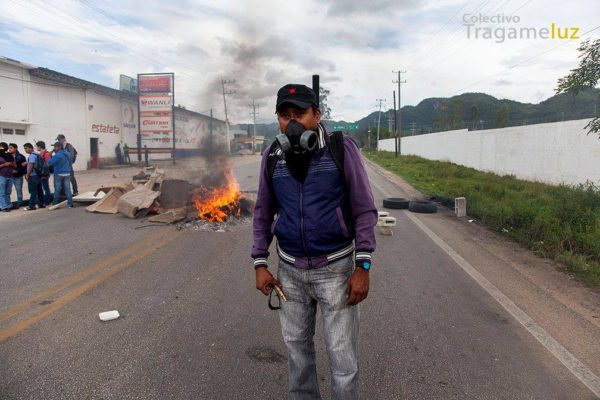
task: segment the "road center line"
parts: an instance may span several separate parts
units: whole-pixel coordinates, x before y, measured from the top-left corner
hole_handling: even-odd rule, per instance
[[[474,280],[508,312],[521,324],[553,355],[576,377],[595,395],[600,398],[600,378],[548,333],[478,271],[449,245],[409,211],[403,210],[404,214],[450,257],[465,272]],[[369,181],[386,197],[394,197],[373,180]]]
[[[1,323],[26,310],[32,307],[40,301],[45,299],[85,279],[95,273],[116,262],[143,247],[148,245],[152,240],[162,235],[165,232],[158,232],[148,236],[132,244],[115,254],[73,275],[67,277],[52,288],[48,289],[29,298],[18,304],[7,309],[0,314],[0,323]]]
[[[173,241],[184,233],[181,231],[174,233],[169,237],[132,256],[126,260],[103,272],[89,281],[70,292],[60,297],[39,312],[28,318],[0,331],[0,343],[30,327],[30,326],[55,312],[71,302],[92,288],[98,285],[114,275],[146,257],[167,244]]]

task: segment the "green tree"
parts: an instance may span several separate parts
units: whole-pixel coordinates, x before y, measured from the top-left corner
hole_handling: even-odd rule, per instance
[[[319,89],[319,105],[321,112],[321,118],[325,120],[331,120],[331,108],[329,107],[327,102],[330,91],[321,87]]]
[[[479,124],[480,116],[478,107],[474,104],[470,106],[470,120],[472,129],[476,129],[476,128]]]
[[[506,104],[502,104],[502,105],[499,109],[496,116],[496,127],[499,128],[503,128],[507,126],[509,121],[509,106]]]
[[[463,104],[460,100],[456,99],[451,102],[450,107],[448,118],[449,125],[451,129],[457,129],[462,127],[463,123],[463,116],[464,112],[463,108]]]
[[[583,89],[588,87],[593,89],[597,86],[600,79],[600,38],[593,41],[587,40],[582,42],[578,49],[580,61],[579,66],[572,70],[570,74],[558,80],[556,91],[558,93],[569,93],[576,95]],[[588,129],[588,133],[596,133],[600,132],[600,116],[597,116],[584,127]]]

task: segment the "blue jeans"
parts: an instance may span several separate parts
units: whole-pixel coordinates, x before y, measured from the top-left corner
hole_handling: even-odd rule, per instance
[[[67,197],[68,206],[73,207],[73,198],[71,190],[70,179],[70,175],[62,176],[54,174],[54,196],[53,203],[54,205],[58,204],[61,191],[64,186],[65,193]]]
[[[47,177],[42,179],[41,181],[43,193],[43,201],[44,205],[48,205],[50,204],[52,200],[52,196],[50,191],[49,182],[49,178]]]
[[[20,207],[23,203],[23,180],[24,180],[23,176],[19,177],[13,177],[13,182],[15,189],[17,197],[17,203]]]
[[[359,371],[358,358],[359,312],[358,305],[350,306],[346,304],[348,282],[354,268],[353,256],[349,256],[318,269],[305,270],[297,268],[280,260],[277,276],[289,301],[282,303],[279,313],[283,338],[288,350],[289,395],[292,400],[308,400],[321,399],[318,384],[315,355],[314,337],[317,305],[321,308],[326,346],[330,363],[332,396],[333,400],[353,400],[359,398]]]
[[[10,200],[10,196],[13,184],[12,179],[8,177],[0,176],[0,210],[9,209],[13,207]]]
[[[43,195],[41,183],[41,178],[38,176],[30,176],[28,182],[28,190],[30,195],[29,204],[29,208],[35,208],[37,203],[43,207]]]

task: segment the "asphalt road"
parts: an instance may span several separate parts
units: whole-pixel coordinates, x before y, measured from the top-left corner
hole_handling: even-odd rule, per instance
[[[286,354],[276,313],[267,308],[266,298],[254,289],[254,272],[248,255],[252,240],[250,224],[232,227],[230,232],[206,232],[168,227],[135,229],[144,223],[110,215],[93,215],[81,207],[71,210],[37,211],[21,217],[1,220],[3,243],[0,273],[0,399],[286,399],[287,379]],[[591,399],[595,396],[417,227],[400,211],[390,212],[399,220],[394,236],[377,236],[378,247],[371,276],[372,288],[368,299],[361,306],[361,374],[362,396],[366,399]],[[329,399],[329,373],[320,325],[317,331],[318,368],[323,396]],[[236,169],[243,190],[257,190],[258,162]],[[123,317],[109,322],[99,322],[98,312],[117,309]],[[371,174],[374,182],[391,194],[398,190],[378,174]],[[375,187],[376,202],[381,205],[382,193]]]

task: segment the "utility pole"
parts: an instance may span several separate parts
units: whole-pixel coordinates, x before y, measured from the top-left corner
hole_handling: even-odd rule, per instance
[[[384,99],[377,99],[375,100],[379,102],[378,124],[377,125],[377,139],[376,150],[379,151],[379,143],[380,131],[381,115],[382,103],[386,100]]]
[[[394,139],[395,145],[395,155],[397,158],[398,154],[398,150],[397,131],[398,128],[397,121],[396,99],[396,92],[394,89],[393,94],[394,116],[394,132],[395,132],[394,136],[395,140]]]
[[[253,122],[253,136],[256,137],[256,115],[258,114],[256,110],[258,106],[255,104],[255,100],[253,98],[252,103],[253,104],[249,104],[249,108],[250,106],[252,110]]]
[[[398,73],[398,81],[391,81],[398,84],[398,97],[397,121],[396,143],[397,141],[398,154],[401,154],[401,138],[402,134],[401,115],[401,84],[406,82],[406,80],[402,81],[401,76],[402,73],[406,73],[406,71],[396,71],[398,72],[392,71],[392,73]]]
[[[226,96],[234,93],[234,91],[226,91],[225,86],[227,84],[231,84],[235,83],[235,80],[225,80],[221,80],[224,105],[225,118],[226,130],[226,136],[227,152],[229,155],[230,151],[230,137],[229,139],[230,134],[228,117],[227,113]]]
[[[211,107],[210,111],[209,130],[209,158],[212,158],[213,154],[213,110]]]
[[[252,143],[252,150],[253,154],[255,152],[256,138],[256,117],[257,113],[256,108],[257,110],[257,104],[256,106],[255,101],[253,98],[252,103],[252,104],[248,105],[252,108],[253,124],[253,134],[254,140]]]

